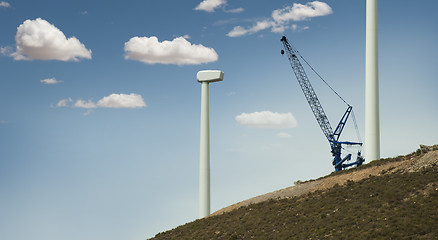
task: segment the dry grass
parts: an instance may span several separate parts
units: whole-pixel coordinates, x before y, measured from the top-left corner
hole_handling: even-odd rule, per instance
[[[400,168],[388,168],[383,172],[353,181],[348,179],[341,184],[334,184],[329,188],[314,191],[301,196],[274,200],[273,199],[239,208],[223,214],[195,221],[166,232],[157,234],[153,239],[319,239],[438,239],[438,166],[435,160],[427,162],[427,167],[420,167],[410,171],[414,164],[409,164]],[[415,157],[421,158],[425,153],[417,154],[382,160],[364,168],[369,169],[391,163],[401,163]],[[360,168],[337,174],[332,174],[321,180],[336,176],[347,176],[354,173],[359,174]]]

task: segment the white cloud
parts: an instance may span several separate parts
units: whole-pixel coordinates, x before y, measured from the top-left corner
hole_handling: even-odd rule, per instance
[[[250,28],[246,29],[240,26],[238,26],[234,27],[228,34],[225,34],[230,37],[237,37],[242,36],[248,34],[252,34],[271,27],[275,24],[274,22],[267,20],[262,20],[264,21],[260,21],[256,22],[256,24]]]
[[[13,50],[10,46],[2,47],[0,45],[0,54],[7,56],[11,56],[10,55],[13,51]]]
[[[306,26],[301,27],[296,24],[292,24],[291,27],[292,30],[295,31],[303,31],[309,29],[309,28],[310,27]]]
[[[293,31],[296,31],[298,27],[297,24],[292,24],[291,27]]]
[[[6,7],[6,8],[11,6],[9,2],[1,1],[0,3],[0,7]]]
[[[239,125],[258,128],[293,128],[297,126],[297,122],[294,116],[290,113],[280,113],[268,111],[260,111],[262,112],[243,113],[235,117],[236,120]]]
[[[129,94],[115,94],[113,93],[97,101],[97,104],[91,100],[84,100],[80,99],[75,102],[72,107],[77,108],[93,109],[96,108],[142,108],[147,106],[144,100],[141,95],[133,93]],[[57,107],[67,107],[74,101],[70,98],[68,99],[63,99],[58,102]]]
[[[26,20],[17,28],[17,32],[15,37],[16,45],[16,51],[10,55],[16,60],[33,60],[31,59],[46,60],[77,61],[81,58],[91,59],[91,50],[86,49],[84,45],[76,37],[66,38],[63,32],[45,20],[40,18],[33,20]]]
[[[275,135],[279,138],[287,139],[293,137],[288,133],[284,132],[280,132]]]
[[[254,33],[268,28],[273,26],[274,23],[273,22],[268,20],[263,20],[265,21],[260,21],[256,22],[256,24],[248,30],[252,33],[253,31]]]
[[[215,9],[223,7],[222,8],[222,9],[224,12],[231,13],[239,13],[244,11],[244,9],[242,8],[236,8],[227,10],[225,7],[227,4],[227,0],[203,0],[198,6],[193,9],[195,10],[204,11],[212,13],[213,12],[215,12]]]
[[[275,21],[279,23],[288,22],[291,20],[296,21],[301,21],[306,20],[310,18],[321,16],[329,15],[333,12],[330,6],[326,3],[318,1],[314,1],[306,4],[305,5],[297,3],[294,3],[292,7],[288,6],[282,9],[274,10],[272,13],[272,17]]]
[[[73,100],[70,98],[66,99],[63,99],[58,102],[56,106],[57,107],[67,107],[69,103],[71,103]]]
[[[90,115],[93,111],[92,109],[88,109],[87,111],[82,114],[82,115],[86,116]]]
[[[57,84],[63,82],[58,80],[57,80],[54,78],[48,78],[46,79],[40,80],[41,83],[48,84]]]
[[[239,13],[244,11],[244,8],[234,8],[236,9],[224,10],[224,11],[228,13]]]
[[[240,26],[235,26],[230,32],[226,34],[227,36],[232,37],[238,37],[248,34],[249,31],[246,29]]]
[[[77,100],[73,106],[74,107],[79,108],[83,108],[88,109],[97,108],[97,105],[93,102],[91,100],[85,101],[81,99],[80,99],[78,100]]]
[[[146,104],[143,99],[141,95],[132,93],[130,94],[112,94],[99,100],[96,105],[99,107],[112,108],[139,108],[146,107]]]
[[[286,29],[290,28],[288,26],[284,25],[279,25],[277,24],[273,26],[271,30],[271,32],[278,33],[283,33]]]
[[[226,4],[227,1],[225,0],[203,0],[195,9],[195,10],[199,10],[209,12],[214,12],[216,8],[218,8]]]
[[[90,115],[92,109],[99,108],[142,108],[147,106],[144,100],[141,95],[133,93],[129,94],[115,94],[113,93],[108,96],[104,97],[96,102],[94,102],[91,100],[85,100],[81,99],[74,101],[70,98],[63,99],[59,101],[56,105],[56,107],[65,107],[82,108],[90,110],[83,115]]]
[[[178,37],[170,41],[159,42],[157,37],[154,36],[150,37],[134,37],[125,43],[124,49],[125,53],[125,59],[137,60],[149,64],[154,64],[159,63],[164,64],[193,65],[217,61],[218,57],[216,51],[212,48],[206,47],[200,44],[192,44],[183,37]]]
[[[310,19],[310,18],[332,14],[333,12],[330,6],[326,3],[318,1],[314,1],[304,4],[295,3],[291,6],[286,6],[285,8],[274,10],[271,15],[271,18],[267,20],[259,21],[253,26],[249,28],[245,28],[241,26],[236,26],[226,35],[230,37],[239,37],[244,35],[253,34],[262,30],[269,28],[271,28],[271,32],[277,33],[281,33],[289,28],[288,23],[291,21],[301,21]],[[297,30],[297,26],[298,25],[294,24],[291,26],[294,31]],[[305,30],[309,28],[307,25],[300,30]]]

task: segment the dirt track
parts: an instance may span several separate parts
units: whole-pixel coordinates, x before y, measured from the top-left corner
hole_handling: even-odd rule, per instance
[[[362,169],[352,172],[347,171],[343,174],[332,176],[328,176],[321,179],[310,181],[262,195],[228,206],[213,213],[209,216],[220,215],[243,206],[247,206],[251,204],[262,202],[271,199],[276,199],[289,198],[303,195],[310,192],[327,189],[332,187],[337,184],[342,185],[349,180],[352,181],[358,181],[371,176],[376,176],[400,171],[405,172],[409,172],[418,171],[433,164],[438,164],[438,144],[430,147],[420,145],[420,149],[415,153],[410,154],[404,157],[399,161],[389,162],[379,166],[375,166]]]

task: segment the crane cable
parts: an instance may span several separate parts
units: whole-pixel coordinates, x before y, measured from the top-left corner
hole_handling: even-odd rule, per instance
[[[334,90],[321,76],[312,66],[308,63],[295,47],[291,44],[294,48],[294,50],[301,58],[310,68],[328,87],[348,106],[350,106],[350,104],[349,104]]]
[[[359,142],[362,142],[362,140],[358,127],[355,116],[353,109],[352,112],[352,116],[356,132]]]
[[[299,52],[295,47],[291,44],[294,48],[294,50],[300,57],[309,67],[329,88],[348,106],[352,106],[348,103],[334,90],[322,77],[307,61]],[[357,123],[354,113],[353,109],[352,112],[352,116],[354,124],[356,131],[357,136],[359,140],[359,142],[362,142]]]

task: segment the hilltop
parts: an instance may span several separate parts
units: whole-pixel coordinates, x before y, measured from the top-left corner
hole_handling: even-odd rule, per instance
[[[438,145],[432,146],[420,145],[420,149],[405,156],[377,160],[359,167],[331,174],[321,178],[304,182],[296,182],[294,186],[259,196],[237,203],[213,213],[209,217],[191,222],[169,231],[157,234],[153,239],[438,239],[438,187]]]

